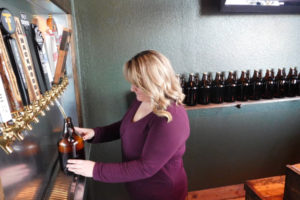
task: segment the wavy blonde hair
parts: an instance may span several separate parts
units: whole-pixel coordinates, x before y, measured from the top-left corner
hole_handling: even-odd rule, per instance
[[[168,106],[174,101],[178,106],[183,104],[184,95],[178,79],[175,74],[170,62],[165,56],[158,52],[153,50],[146,50],[136,55],[128,61],[126,63],[123,70],[125,78],[132,84],[143,90],[151,99],[151,106],[154,113],[158,116],[167,118],[169,123],[172,119],[172,115],[167,110]]]

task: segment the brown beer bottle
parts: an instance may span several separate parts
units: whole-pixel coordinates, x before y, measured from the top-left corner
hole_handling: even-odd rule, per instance
[[[208,77],[207,73],[203,73],[202,79],[199,83],[198,89],[199,87],[198,100],[198,104],[203,104],[205,105],[210,103],[211,99],[211,83]]]
[[[237,100],[240,101],[247,101],[249,98],[249,82],[246,76],[245,71],[242,71],[241,74],[240,79],[238,79],[237,84]]]
[[[224,101],[224,93],[225,89],[223,83],[221,79],[221,73],[219,72],[217,72],[215,78],[213,82],[212,80],[211,101],[213,103],[223,103]]]
[[[268,68],[266,71],[265,77],[263,79],[263,90],[262,97],[265,99],[272,99],[274,94],[273,95],[274,89],[274,82],[270,73],[270,71]]]
[[[282,74],[282,69],[279,68],[277,74],[275,78],[275,88],[274,97],[279,98],[283,98],[285,95],[285,80],[283,75]]]
[[[198,85],[196,85],[195,78],[195,77],[194,73],[190,73],[189,76],[189,80],[186,86],[186,105],[191,106],[195,106],[197,103],[197,99]]]
[[[235,81],[233,73],[231,70],[228,75],[228,77],[226,81],[225,82],[225,90],[224,101],[227,102],[234,102],[236,99],[236,79]]]
[[[64,126],[64,130],[63,135],[61,139],[58,143],[59,160],[60,162],[61,170],[65,172],[64,173],[68,175],[72,175],[73,173],[68,171],[66,167],[68,158],[69,159],[85,159],[84,145],[84,141],[81,136],[76,133],[71,119],[72,118],[68,117],[65,119]]]
[[[249,95],[249,99],[252,100],[257,100],[261,99],[262,89],[262,81],[259,75],[258,76],[258,71],[256,70],[255,69],[252,77],[250,80]]]
[[[286,78],[286,86],[285,90],[287,98],[288,97],[295,97],[297,92],[297,73],[295,69],[291,68],[290,68],[289,72]]]

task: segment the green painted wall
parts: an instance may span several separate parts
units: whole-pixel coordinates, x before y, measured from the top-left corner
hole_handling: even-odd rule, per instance
[[[84,123],[86,127],[91,127],[105,125],[119,120],[126,111],[130,97],[129,90],[130,85],[124,80],[122,73],[123,64],[131,57],[140,51],[147,49],[155,49],[166,55],[171,61],[175,70],[179,73],[212,71],[211,72],[232,70],[287,67],[300,65],[299,55],[300,47],[300,15],[227,15],[218,13],[218,1],[184,0],[154,0],[150,1],[134,0],[121,1],[117,0],[108,1],[100,0],[73,0],[73,12],[76,21],[81,83],[81,92],[83,105]],[[184,159],[189,181],[189,190],[194,190],[231,184],[241,183],[245,180],[252,178],[269,176],[284,173],[285,164],[300,161],[300,134],[299,129],[300,101],[292,102],[251,105],[240,108],[220,108],[205,110],[189,111],[191,127],[191,136],[187,143],[187,150]],[[128,199],[122,184],[106,184],[89,180],[88,199]],[[120,162],[120,141],[92,146],[91,159],[106,162]]]

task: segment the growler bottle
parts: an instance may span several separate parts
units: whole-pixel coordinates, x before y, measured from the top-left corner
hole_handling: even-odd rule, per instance
[[[249,97],[249,84],[247,78],[245,74],[245,71],[242,71],[241,74],[240,78],[237,82],[237,100],[240,101],[247,101]]]
[[[285,95],[285,81],[284,77],[282,73],[282,69],[279,68],[276,76],[275,79],[274,96],[274,97],[279,98],[283,98]]]
[[[59,160],[60,162],[61,170],[65,172],[64,173],[68,175],[72,175],[73,173],[68,171],[66,167],[67,161],[69,159],[85,159],[84,144],[84,142],[81,136],[76,133],[71,119],[72,118],[68,117],[65,119],[64,126],[64,130],[63,135],[61,139],[58,143]]]
[[[209,81],[207,73],[203,73],[202,79],[199,83],[198,88],[198,104],[202,104],[205,105],[210,103],[211,99],[211,82]]]
[[[225,82],[225,88],[224,101],[227,102],[234,102],[236,99],[236,82],[234,78],[233,73],[231,70],[228,75],[228,77],[226,81]]]
[[[198,87],[195,82],[195,78],[194,73],[190,73],[189,75],[189,79],[186,86],[186,105],[191,106],[193,106],[197,104],[197,97]]]
[[[265,77],[263,79],[263,89],[262,98],[267,99],[272,99],[273,97],[274,86],[274,82],[271,76],[270,71],[268,68],[266,71]]]
[[[211,101],[214,103],[220,103],[224,102],[224,86],[221,79],[221,75],[220,72],[217,72],[215,78],[216,79],[212,82],[212,86]]]
[[[258,76],[258,71],[256,70],[255,69],[252,77],[250,80],[249,91],[249,99],[252,100],[257,100],[261,99],[262,87],[262,81],[259,75]]]
[[[286,96],[288,97],[292,97],[296,96],[297,90],[297,75],[294,74],[298,72],[294,72],[297,71],[292,68],[290,68],[289,72],[286,78],[286,88],[285,86]]]

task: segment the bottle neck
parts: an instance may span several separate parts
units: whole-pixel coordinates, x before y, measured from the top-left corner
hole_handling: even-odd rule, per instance
[[[256,71],[255,70],[252,78],[252,80],[257,80],[258,78],[258,72]]]

